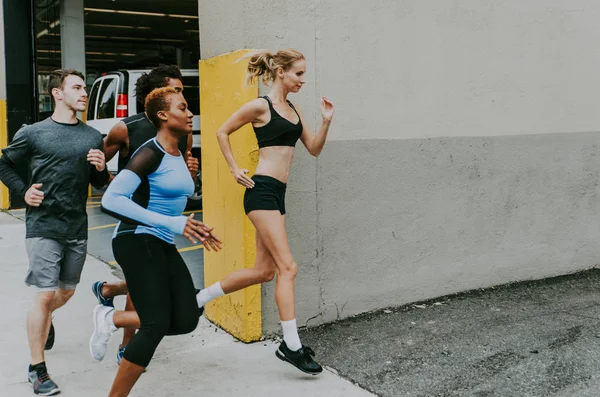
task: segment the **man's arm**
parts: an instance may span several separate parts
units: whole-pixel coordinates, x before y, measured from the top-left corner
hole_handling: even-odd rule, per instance
[[[98,145],[88,153],[88,160],[90,163],[90,182],[92,186],[99,189],[105,186],[109,181],[111,175],[106,166],[106,159],[104,151],[104,143],[102,139],[100,139]]]
[[[4,153],[0,159],[0,180],[12,191],[20,197],[24,199],[28,186],[17,173],[15,165],[9,157]]]
[[[123,155],[129,149],[128,132],[127,127],[123,121],[120,121],[116,124],[115,124],[104,139],[104,145],[105,161],[109,162],[117,153],[122,152]]]
[[[198,173],[199,167],[199,162],[192,154],[193,138],[192,134],[188,134],[186,151],[184,154],[184,159],[193,180],[195,181]]]
[[[16,171],[16,164],[20,163],[30,158],[31,147],[28,138],[28,130],[24,127],[18,131],[10,145],[2,150],[2,157],[0,157],[0,180],[11,190],[24,199],[25,194],[29,187],[24,180],[20,177]]]
[[[123,121],[120,121],[116,124],[115,124],[104,139],[104,146],[105,160],[107,163],[118,153],[125,155],[129,150],[129,146],[128,131],[127,127]],[[109,183],[115,178],[109,171],[107,183]]]
[[[90,184],[95,188],[100,189],[104,187],[109,181],[111,175],[106,166],[102,171],[98,171],[96,167],[90,164],[91,169],[90,178]]]
[[[186,157],[189,152],[191,155],[191,151],[193,146],[193,135],[190,133],[187,138]],[[187,157],[186,158],[187,160]]]

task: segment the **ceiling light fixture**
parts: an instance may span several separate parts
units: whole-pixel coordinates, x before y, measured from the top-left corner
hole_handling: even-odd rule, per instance
[[[57,26],[60,25],[60,20],[53,21],[55,22],[50,23],[48,29],[45,29],[38,33],[36,36],[38,39],[49,34],[49,29],[52,29]]]
[[[48,35],[49,32],[48,29],[45,29],[43,30],[35,36],[37,37],[35,38],[39,38],[38,39],[44,36]]]
[[[87,54],[85,55],[96,55],[119,56],[134,57],[137,55],[134,53],[123,53],[103,52],[95,52],[89,51],[85,53]]]
[[[191,19],[199,19],[199,17],[198,16],[188,15],[170,14],[167,14],[167,16],[174,18]]]
[[[110,35],[109,39],[124,40],[144,41],[163,42],[183,43],[187,40],[169,39],[145,38],[131,37],[111,36]]]
[[[151,30],[152,28],[153,27],[141,26],[130,26],[120,25],[100,24],[86,24],[86,26],[95,27],[115,28],[122,29],[128,29],[147,30]]]
[[[161,17],[166,17],[188,19],[199,19],[199,17],[194,15],[169,14],[164,13],[144,12],[138,11],[118,10],[110,9],[88,8],[84,8],[85,11],[90,12],[115,13],[121,14],[136,15],[148,16]]]
[[[116,62],[116,59],[91,59],[88,61],[93,62]]]

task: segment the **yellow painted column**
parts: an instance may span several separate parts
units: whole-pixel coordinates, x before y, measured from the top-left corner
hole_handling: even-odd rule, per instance
[[[0,150],[8,146],[7,115],[6,99],[0,99]],[[10,205],[9,194],[9,190],[4,184],[0,183],[0,209],[8,209]]]
[[[204,223],[215,227],[215,231],[224,242],[224,249],[218,253],[204,251],[205,286],[209,286],[220,280],[232,271],[253,266],[256,253],[254,228],[244,212],[243,207],[244,188],[236,183],[217,143],[216,134],[219,127],[236,111],[244,104],[258,96],[257,86],[245,85],[247,60],[237,61],[250,50],[241,50],[204,60],[199,61],[202,149],[203,206]],[[206,317],[240,340],[247,342],[260,340],[262,333],[261,290],[259,284],[219,298],[206,306]],[[237,164],[253,173],[258,161],[258,148],[255,136],[250,123],[229,136]]]
[[[7,114],[6,89],[5,53],[5,43],[4,30],[0,28],[0,150],[8,146],[8,141]],[[8,188],[0,182],[0,209],[8,209],[10,205],[10,197]],[[0,0],[0,24],[4,24],[4,16],[3,12],[4,8],[4,0]]]

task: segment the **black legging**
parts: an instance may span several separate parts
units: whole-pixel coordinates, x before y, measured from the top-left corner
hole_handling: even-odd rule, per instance
[[[175,246],[149,234],[120,235],[113,239],[112,245],[115,258],[123,270],[131,298],[140,319],[141,327],[128,344],[123,357],[133,363],[144,367],[148,365],[157,347],[165,335],[176,335],[190,333],[198,326],[199,313],[192,278],[186,265]]]

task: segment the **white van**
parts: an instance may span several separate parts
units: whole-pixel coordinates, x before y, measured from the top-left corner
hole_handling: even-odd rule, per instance
[[[119,70],[106,73],[94,81],[89,92],[87,116],[87,124],[97,129],[105,136],[115,124],[124,118],[137,114],[141,109],[137,110],[137,99],[135,95],[135,83],[143,73],[149,73],[150,69],[145,70]],[[200,160],[201,156],[199,87],[198,69],[182,69],[184,91],[182,91],[194,116],[193,121],[193,144],[192,155]],[[189,203],[188,207],[201,208],[202,191],[201,172],[199,172],[196,181],[196,193],[190,198],[196,203]],[[118,156],[115,156],[107,165],[109,171],[116,174],[118,169]]]

